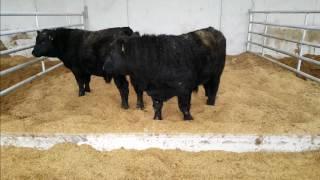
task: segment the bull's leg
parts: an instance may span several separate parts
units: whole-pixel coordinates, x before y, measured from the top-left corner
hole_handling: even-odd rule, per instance
[[[211,106],[215,105],[216,95],[219,87],[220,81],[220,77],[218,78],[213,78],[211,79],[206,83],[204,85],[206,96],[208,97],[207,101],[207,105],[213,105]]]
[[[136,78],[130,77],[131,82],[133,86],[137,96],[137,102],[136,106],[137,108],[142,110],[144,109],[143,94],[143,89],[142,91],[139,87],[139,85],[135,79]]]
[[[78,86],[79,86],[79,92],[78,96],[84,96],[85,95],[84,80],[80,77],[76,77]]]
[[[178,103],[180,111],[182,112],[184,116],[184,120],[193,120],[193,118],[190,113],[190,109],[191,103],[190,105],[191,99],[191,93],[188,93],[190,94],[178,96]]]
[[[91,75],[90,74],[86,74],[84,80],[85,78],[85,92],[91,92],[91,90],[89,84],[91,79]]]
[[[85,94],[85,86],[84,88],[85,81],[83,75],[78,68],[72,68],[72,71],[74,75],[78,85],[79,89],[79,96],[84,96]]]
[[[120,76],[114,76],[114,81],[120,93],[121,97],[121,106],[123,109],[127,109],[129,108],[128,101],[128,93],[129,95],[128,83],[125,77],[125,76],[118,75]]]
[[[156,98],[152,97],[154,112],[155,112],[154,117],[153,119],[158,120],[162,120],[162,113],[163,101],[155,99]]]
[[[108,74],[105,74],[104,77],[106,83],[110,83],[112,79],[112,75]]]

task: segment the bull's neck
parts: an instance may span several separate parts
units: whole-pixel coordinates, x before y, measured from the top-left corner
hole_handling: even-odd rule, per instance
[[[56,32],[55,46],[57,51],[56,53],[58,58],[63,61],[64,61],[69,57],[67,57],[69,49],[68,50],[69,44],[69,40],[71,29],[57,29]]]

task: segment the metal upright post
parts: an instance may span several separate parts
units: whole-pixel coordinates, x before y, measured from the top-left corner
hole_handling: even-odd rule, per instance
[[[38,15],[35,15],[36,24],[36,28],[39,29],[40,29]],[[46,70],[45,66],[45,62],[43,61],[41,61],[42,72],[45,72]]]
[[[303,29],[303,31],[302,35],[301,40],[300,42],[304,42],[306,34],[306,29]],[[300,49],[299,50],[299,56],[302,56],[303,54],[303,47],[305,47],[301,44],[299,44]],[[300,71],[301,67],[302,61],[300,58],[298,61],[297,67],[297,71]],[[307,13],[306,12],[304,23],[305,26],[307,26],[308,22],[308,18],[309,14]]]
[[[81,18],[82,22],[80,23],[85,24],[83,25],[84,29],[88,29],[89,24],[88,23],[88,7],[86,6],[84,6],[84,12],[83,10],[82,20]]]
[[[70,16],[65,15],[67,16],[65,16],[67,24],[70,25],[71,23]]]
[[[267,34],[268,26],[267,24],[268,20],[269,13],[266,13],[265,22],[266,23],[265,26],[264,31],[264,35],[266,35]],[[263,43],[263,44],[265,47],[266,43],[267,38],[268,37],[264,36]],[[263,46],[262,48],[262,55],[263,57],[265,52],[263,51],[265,50]]]
[[[249,12],[249,21],[248,30],[247,45],[247,49],[245,50],[249,51],[251,48],[251,44],[248,42],[251,41],[251,33],[250,33],[252,29],[252,25],[251,21],[253,21],[253,12],[252,14],[250,9]]]

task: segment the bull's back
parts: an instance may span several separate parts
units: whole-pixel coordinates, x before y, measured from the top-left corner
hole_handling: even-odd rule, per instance
[[[106,29],[98,31],[87,31],[83,34],[83,38],[82,47],[80,51],[79,64],[82,68],[85,71],[91,74],[98,76],[104,76],[104,73],[102,68],[103,66],[105,57],[110,53],[110,50],[109,45],[117,38],[121,36],[128,36],[134,32],[128,27],[117,27],[119,28],[114,28]]]
[[[225,39],[221,32],[209,27],[210,28],[203,29],[178,36],[168,35],[161,35],[157,36],[151,35],[145,35],[141,37],[130,38],[124,47],[128,62],[135,71],[141,74],[148,74],[152,79],[165,80],[176,78],[181,79],[184,77],[189,80],[196,79],[198,83],[208,80],[211,76],[220,75],[224,67],[225,61]]]

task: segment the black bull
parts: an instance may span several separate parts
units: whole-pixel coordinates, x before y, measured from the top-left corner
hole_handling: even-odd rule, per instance
[[[162,119],[161,111],[163,102],[174,96],[178,96],[178,104],[180,109],[184,116],[185,121],[193,119],[190,113],[190,104],[192,91],[197,89],[199,85],[203,85],[205,89],[205,93],[208,98],[207,105],[214,105],[216,96],[220,81],[220,78],[224,68],[226,52],[226,42],[225,38],[221,32],[210,27],[208,28],[199,30],[178,36],[168,35],[161,35],[157,36],[151,35],[146,35],[139,37],[123,37],[113,42],[112,49],[107,58],[103,67],[104,71],[109,74],[128,75],[136,80],[137,89],[145,91],[152,97],[153,105],[155,113],[154,119]]]
[[[87,92],[91,91],[89,86],[91,75],[101,76],[105,78],[106,82],[110,82],[112,77],[120,93],[122,102],[121,103],[122,107],[126,109],[128,108],[128,95],[129,91],[128,87],[128,83],[124,75],[120,75],[106,74],[102,69],[105,60],[110,50],[110,43],[119,37],[127,37],[132,35],[133,31],[128,27],[121,27],[119,28],[113,28],[97,31],[88,31],[77,29],[72,29],[60,28],[52,30],[44,30],[37,33],[36,44],[32,53],[36,57],[44,56],[51,57],[58,57],[64,64],[68,68],[72,71],[79,87],[79,96],[83,96]],[[137,106],[139,108],[143,108],[143,101],[142,97],[143,91],[139,91],[139,89],[135,88],[138,97]],[[131,79],[131,82],[136,88],[134,79]]]

